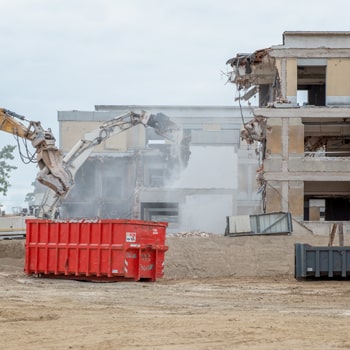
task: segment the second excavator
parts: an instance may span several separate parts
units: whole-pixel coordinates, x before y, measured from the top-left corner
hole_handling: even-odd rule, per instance
[[[96,129],[85,134],[83,138],[77,142],[69,152],[64,157],[62,161],[62,167],[69,176],[70,182],[64,193],[59,193],[50,187],[45,193],[38,213],[38,217],[54,219],[58,217],[58,210],[62,202],[66,197],[73,186],[75,177],[77,172],[92,153],[95,147],[104,141],[113,136],[123,132],[137,125],[142,125],[153,128],[157,134],[168,140],[173,144],[171,156],[181,169],[186,167],[190,156],[189,143],[189,138],[184,136],[182,128],[172,121],[164,113],[158,113],[154,114],[144,111],[137,113],[130,111],[104,123]]]

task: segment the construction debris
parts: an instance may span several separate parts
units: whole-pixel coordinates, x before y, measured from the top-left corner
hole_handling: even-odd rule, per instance
[[[194,237],[210,237],[216,234],[201,231],[191,230],[193,231],[186,232],[182,232],[170,234],[167,235],[170,236],[177,237],[181,238]]]

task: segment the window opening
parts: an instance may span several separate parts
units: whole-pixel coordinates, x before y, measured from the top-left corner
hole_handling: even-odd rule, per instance
[[[304,101],[302,105],[325,106],[326,98],[326,66],[298,66],[297,73],[297,96],[302,95],[308,99]]]
[[[332,182],[314,181],[306,181],[304,184],[304,221],[350,221],[350,182],[346,181],[340,182],[336,181]]]
[[[149,221],[158,221],[173,223],[177,223],[179,220],[179,207],[178,203],[174,203],[158,202],[157,203],[143,202],[141,205],[141,219]]]

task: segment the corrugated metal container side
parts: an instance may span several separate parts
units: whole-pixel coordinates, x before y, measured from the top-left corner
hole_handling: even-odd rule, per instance
[[[350,277],[350,246],[330,246],[332,247],[324,246],[312,246],[308,244],[300,243],[295,243],[295,278],[316,277],[314,278],[326,277],[330,278],[337,277],[345,278]]]
[[[262,214],[254,215],[250,215],[250,219],[251,225],[253,232],[265,234],[284,233],[290,233],[293,231],[291,213],[287,212],[288,213],[282,212],[277,212],[275,213]]]
[[[56,221],[36,219],[26,220],[26,242],[25,273],[30,274],[42,275],[46,277],[60,277],[89,280],[95,280],[114,281],[128,279],[132,279],[137,281],[142,279],[154,281],[158,278],[163,277],[165,252],[169,249],[165,244],[165,240],[167,223],[136,220],[127,220],[119,219],[111,220],[103,219],[99,220],[61,221]]]
[[[292,218],[291,213],[280,212],[271,213],[254,215],[230,216],[226,216],[226,224],[225,235],[233,236],[237,235],[254,235],[285,234],[289,234],[293,232]]]

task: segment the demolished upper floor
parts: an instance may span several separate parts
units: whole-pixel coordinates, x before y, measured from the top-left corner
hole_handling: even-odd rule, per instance
[[[258,96],[259,107],[298,107],[309,106],[350,107],[350,82],[348,78],[350,74],[350,32],[319,32],[289,31],[283,33],[283,44],[257,50],[252,53],[239,53],[234,57],[228,60],[227,64],[231,66],[232,70],[229,74],[229,81],[237,86],[237,99],[247,101],[254,96]]]

